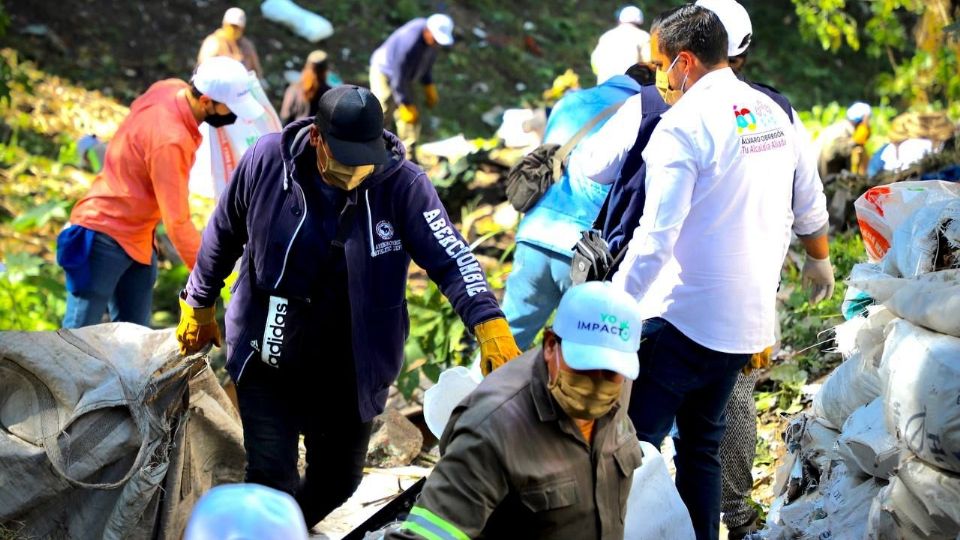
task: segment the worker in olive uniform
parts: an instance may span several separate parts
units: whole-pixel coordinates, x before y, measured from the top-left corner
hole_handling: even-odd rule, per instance
[[[637,378],[640,325],[636,304],[628,295],[603,282],[590,282],[571,288],[560,301],[553,328],[544,330],[544,346],[527,352],[490,375],[453,412],[440,441],[441,459],[428,479],[419,498],[400,530],[386,535],[390,539],[545,538],[581,540],[623,538],[625,510],[634,470],[641,464],[642,454],[635,431],[620,404],[628,387],[623,381]]]

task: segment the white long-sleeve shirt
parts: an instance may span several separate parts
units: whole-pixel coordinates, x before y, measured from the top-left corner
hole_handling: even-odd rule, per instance
[[[774,343],[775,296],[781,267],[789,243],[791,226],[800,234],[811,234],[827,223],[826,203],[821,182],[785,112],[770,98],[737,79],[729,67],[706,74],[662,118],[642,155],[647,165],[646,198],[643,215],[613,282],[639,300],[643,318],[662,316],[695,342],[714,350],[731,353],[755,353]]]
[[[639,93],[630,97],[592,137],[580,143],[577,149],[581,160],[580,170],[585,176],[600,184],[611,184],[616,180],[629,152],[635,143],[642,122],[642,95]]]

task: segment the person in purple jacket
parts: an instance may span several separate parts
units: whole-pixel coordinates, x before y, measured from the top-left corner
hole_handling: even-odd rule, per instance
[[[226,315],[227,369],[236,384],[247,458],[246,480],[293,494],[300,505],[309,528],[345,501],[360,483],[373,417],[383,412],[389,388],[401,369],[409,324],[405,298],[407,274],[411,258],[434,280],[481,345],[481,367],[486,373],[520,354],[477,259],[452,222],[425,172],[405,159],[405,149],[395,135],[384,130],[381,104],[367,88],[342,85],[323,94],[316,117],[294,121],[280,133],[263,136],[244,155],[203,234],[198,260],[181,295],[181,320],[176,333],[184,355],[221,341],[214,313],[215,300],[239,257],[239,274]],[[307,465],[305,479],[297,475],[298,438],[303,433]]]
[[[454,24],[451,18],[444,14],[434,14],[429,17],[413,19],[393,32],[383,44],[372,54],[370,64],[370,88],[380,101],[386,117],[394,119],[398,136],[415,160],[415,144],[419,135],[419,112],[413,94],[413,86],[416,81],[423,85],[424,103],[431,109],[439,102],[439,94],[433,81],[432,70],[439,48],[452,45]]]

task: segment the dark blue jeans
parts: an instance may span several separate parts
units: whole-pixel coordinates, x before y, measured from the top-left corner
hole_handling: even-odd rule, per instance
[[[749,359],[750,354],[732,354],[717,352],[697,344],[664,319],[656,318],[644,321],[639,355],[640,371],[632,389],[629,413],[640,439],[659,447],[676,420],[679,435],[676,440],[676,487],[689,511],[698,540],[717,539],[719,535],[721,483],[719,447],[725,428],[725,407],[740,370]]]
[[[145,265],[133,260],[114,239],[105,234],[96,232],[87,262],[90,269],[91,278],[88,285],[81,291],[67,293],[67,303],[63,324],[63,328],[79,328],[100,323],[105,312],[109,312],[110,320],[114,322],[129,322],[148,327],[151,319],[153,286],[157,278],[157,255],[153,254],[151,264]]]
[[[251,358],[237,387],[238,399],[244,434],[244,444],[247,456],[246,482],[262,484],[293,495],[301,508],[308,528],[313,526],[348,499],[359,486],[371,431],[371,423],[360,421],[353,361],[348,347],[334,347],[324,344],[325,351],[306,354],[303,359],[286,371],[269,367],[257,357]],[[301,478],[297,469],[299,441],[301,433],[304,437],[307,465],[305,476]]]

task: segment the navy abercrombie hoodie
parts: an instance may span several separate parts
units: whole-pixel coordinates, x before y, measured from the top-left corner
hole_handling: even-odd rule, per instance
[[[240,270],[226,314],[227,370],[239,386],[249,362],[263,362],[279,369],[298,362],[324,361],[320,344],[347,338],[309,326],[321,318],[305,315],[325,308],[323,299],[337,296],[322,290],[328,263],[316,240],[342,243],[346,266],[352,349],[355,363],[360,417],[366,422],[383,411],[389,388],[402,366],[404,344],[410,329],[405,296],[408,268],[412,258],[439,287],[468,327],[503,315],[478,262],[451,221],[435,189],[423,171],[405,159],[405,150],[396,136],[384,130],[384,139],[393,159],[377,169],[359,187],[345,194],[345,206],[339,217],[336,239],[324,232],[320,190],[310,183],[321,182],[316,167],[315,150],[307,140],[312,117],[289,124],[282,133],[263,136],[243,156],[205,229],[197,261],[186,286],[188,304],[198,307],[213,305],[239,257]],[[284,349],[272,346],[287,339]],[[304,343],[290,341],[296,333]],[[342,286],[339,281],[330,280],[329,286]]]

